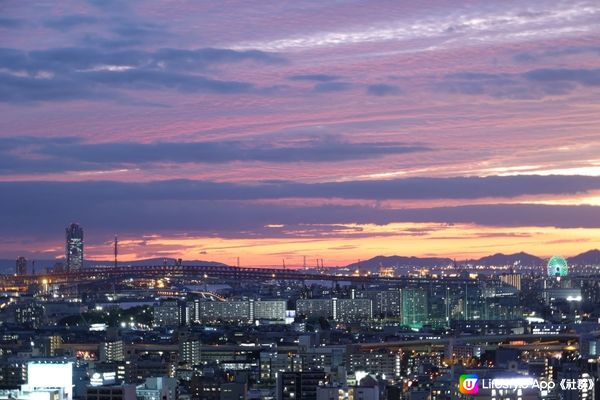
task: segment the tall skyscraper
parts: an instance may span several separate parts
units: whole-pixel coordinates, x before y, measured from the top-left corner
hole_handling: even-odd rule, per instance
[[[77,223],[73,223],[66,228],[66,244],[65,267],[68,272],[78,270],[83,267],[84,251],[83,230]]]
[[[25,275],[27,275],[27,261],[25,257],[21,256],[16,259],[16,275],[20,276]]]
[[[419,329],[424,325],[428,323],[428,304],[427,291],[420,288],[404,288],[402,291],[402,324],[410,327]]]

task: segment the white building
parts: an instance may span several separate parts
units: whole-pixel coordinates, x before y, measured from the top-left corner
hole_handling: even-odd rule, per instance
[[[154,377],[150,378],[147,378],[144,383],[136,388],[136,395],[139,400],[175,400],[176,398],[177,381],[175,378],[163,377]]]
[[[53,398],[54,392],[58,391],[61,400],[72,400],[73,396],[73,363],[67,361],[63,362],[47,361],[32,361],[27,364],[28,376],[27,384],[21,386],[21,391],[27,393],[47,393],[42,395],[39,395],[48,400]]]

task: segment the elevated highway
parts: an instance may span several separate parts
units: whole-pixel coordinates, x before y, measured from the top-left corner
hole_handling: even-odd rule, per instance
[[[496,344],[503,343],[509,346],[519,347],[526,344],[535,344],[541,346],[554,346],[558,343],[568,343],[580,340],[580,335],[576,333],[561,333],[556,335],[523,334],[497,335],[480,335],[436,338],[417,340],[395,341],[372,343],[363,343],[355,345],[362,350],[390,349],[417,348],[425,346],[441,346],[453,343],[457,345],[472,344]]]

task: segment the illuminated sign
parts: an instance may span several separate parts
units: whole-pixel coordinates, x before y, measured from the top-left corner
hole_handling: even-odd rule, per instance
[[[116,373],[114,372],[108,372],[100,373],[96,372],[91,376],[90,381],[91,386],[98,386],[110,384],[114,384],[116,381]]]
[[[96,324],[91,324],[89,330],[92,331],[106,331],[108,325],[104,323],[94,323]]]

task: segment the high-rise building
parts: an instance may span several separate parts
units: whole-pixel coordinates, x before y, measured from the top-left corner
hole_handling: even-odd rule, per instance
[[[153,309],[153,325],[159,327],[171,326],[172,327],[184,325],[186,310],[186,302],[176,299],[164,299],[159,302],[161,303],[155,305]]]
[[[84,251],[83,229],[77,223],[73,223],[66,228],[66,237],[65,260],[65,265],[68,272],[73,271],[77,271],[83,267]]]
[[[286,317],[287,304],[285,300],[240,300],[218,301],[209,301],[197,299],[193,302],[191,313],[191,321],[195,322],[206,321],[226,321],[251,322],[257,320],[266,320],[283,321]]]
[[[122,340],[114,340],[116,341],[104,342],[100,344],[100,360],[107,362],[120,361],[124,361],[125,355],[124,348],[124,344]]]
[[[333,303],[331,299],[298,299],[296,302],[296,311],[297,315],[302,315],[308,318],[326,318],[330,319],[333,318]]]
[[[297,315],[301,315],[307,318],[321,318],[332,319],[341,322],[354,322],[373,319],[373,309],[372,300],[368,298],[355,298],[345,299],[332,298],[330,299],[299,299],[296,303],[296,311]]]
[[[373,318],[400,318],[401,316],[402,303],[401,290],[396,288],[388,290],[375,290],[365,291],[358,294],[359,297],[371,299],[372,303],[373,313]]]
[[[195,303],[194,318],[196,322],[203,321],[232,321],[247,322],[251,320],[250,306],[250,302],[246,300],[230,301],[211,301],[197,300]]]
[[[518,273],[514,273],[510,272],[512,273],[501,274],[499,278],[501,282],[514,287],[518,290],[520,291],[521,289],[521,275]]]
[[[287,308],[287,304],[286,300],[264,300],[252,301],[251,299],[250,310],[251,316],[250,320],[285,320]]]
[[[372,301],[369,299],[358,298],[348,299],[337,299],[332,299],[334,312],[333,319],[342,322],[352,322],[369,320],[373,317],[372,305]]]
[[[357,346],[349,346],[345,360],[347,372],[354,374],[358,371],[363,371],[372,374],[383,374],[386,376],[399,378],[401,375],[401,367],[402,351],[392,351],[383,349],[363,351]]]
[[[186,364],[190,367],[200,364],[201,360],[201,342],[198,340],[188,339],[179,343],[180,348],[179,352],[180,362]]]
[[[427,305],[427,291],[419,288],[408,288],[402,290],[402,324],[414,328],[420,328],[428,322]]]
[[[27,261],[25,257],[21,256],[16,259],[16,275],[20,276],[25,275],[27,275]]]
[[[62,343],[62,337],[59,335],[52,335],[43,338],[43,352],[44,356],[48,357],[52,357],[56,356]]]

